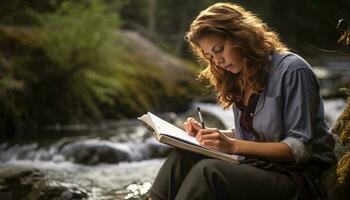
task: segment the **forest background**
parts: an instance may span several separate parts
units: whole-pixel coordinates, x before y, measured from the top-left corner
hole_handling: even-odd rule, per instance
[[[159,112],[161,111],[184,112],[195,99],[208,99],[214,101],[216,97],[196,80],[196,74],[201,68],[196,62],[183,38],[191,22],[199,11],[218,1],[212,0],[190,1],[184,0],[31,0],[0,1],[0,136],[6,138],[37,133],[42,129],[52,124],[98,123],[103,120],[110,119],[117,120],[137,117],[148,110]],[[304,1],[252,0],[248,1],[238,0],[231,2],[239,3],[262,18],[272,29],[279,33],[283,41],[295,52],[309,59],[312,65],[319,65],[330,68],[325,61],[330,60],[348,63],[350,51],[350,1],[342,0],[314,0]],[[140,50],[140,39],[157,45],[159,49],[146,49]],[[344,94],[335,92],[324,98],[338,97],[345,98]],[[349,86],[348,81],[336,84],[336,89]],[[153,53],[153,57],[148,56]]]

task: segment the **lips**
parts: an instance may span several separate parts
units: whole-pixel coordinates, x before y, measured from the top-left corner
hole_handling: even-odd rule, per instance
[[[231,66],[232,68],[232,64],[230,64],[224,67],[225,70],[226,68],[226,70],[230,68]]]

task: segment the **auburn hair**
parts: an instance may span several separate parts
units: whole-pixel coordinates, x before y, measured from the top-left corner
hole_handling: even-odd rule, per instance
[[[273,31],[255,15],[249,11],[245,10],[242,6],[230,3],[216,3],[201,12],[190,25],[190,29],[186,34],[185,39],[190,45],[194,53],[202,64],[206,64],[206,68],[199,73],[199,78],[205,78],[209,80],[211,86],[213,86],[217,95],[217,100],[225,109],[234,104],[235,100],[242,98],[242,89],[249,85],[253,87],[254,91],[260,93],[265,89],[271,64],[271,56],[273,52],[284,52],[289,50],[280,40],[277,34]],[[204,57],[203,53],[198,43],[201,38],[208,35],[212,35],[217,36],[234,41],[240,48],[244,66],[239,74],[234,74],[223,69]]]

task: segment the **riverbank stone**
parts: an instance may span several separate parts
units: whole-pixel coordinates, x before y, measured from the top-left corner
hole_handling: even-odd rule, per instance
[[[85,141],[81,141],[69,144],[63,147],[60,154],[63,154],[67,160],[76,163],[88,165],[94,165],[102,163],[116,164],[123,161],[128,162],[132,160],[131,156],[128,150],[123,146],[119,146],[110,142],[105,141],[105,142],[100,141],[96,140],[97,141],[91,140],[87,140]]]
[[[33,200],[69,200],[73,199],[78,200],[83,199],[87,199],[88,195],[87,191],[74,184],[66,183],[61,182],[56,180],[50,180],[46,179],[44,175],[40,170],[34,169],[25,169],[14,167],[5,170],[0,172],[0,199],[9,200],[18,200],[22,199]]]

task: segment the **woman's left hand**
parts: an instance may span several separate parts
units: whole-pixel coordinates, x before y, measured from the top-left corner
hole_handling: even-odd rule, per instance
[[[200,143],[200,145],[217,150],[221,152],[232,154],[234,153],[233,149],[235,144],[235,139],[229,138],[222,133],[216,128],[208,128],[206,129],[200,129],[197,134],[196,136],[196,140]]]

